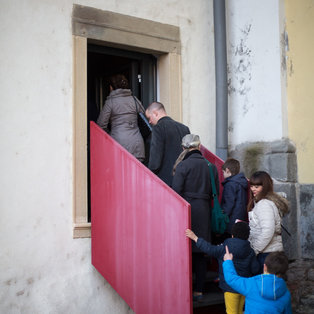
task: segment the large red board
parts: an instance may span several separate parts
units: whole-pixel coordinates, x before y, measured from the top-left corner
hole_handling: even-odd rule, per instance
[[[192,287],[191,264],[191,248],[189,240],[185,236],[185,229],[190,227],[190,205],[151,172],[95,124],[91,121],[91,208],[92,230],[92,263],[95,267],[137,314],[192,313],[192,306],[191,293]]]

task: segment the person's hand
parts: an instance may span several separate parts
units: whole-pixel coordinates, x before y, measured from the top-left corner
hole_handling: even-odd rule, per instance
[[[187,237],[196,242],[197,242],[198,237],[196,236],[192,230],[188,229],[186,229],[185,233]]]
[[[228,260],[232,260],[233,258],[233,254],[228,252],[230,251],[229,250],[227,245],[225,246],[226,252],[224,256],[224,261]]]

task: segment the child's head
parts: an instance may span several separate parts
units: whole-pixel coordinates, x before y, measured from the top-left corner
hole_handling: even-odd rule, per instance
[[[247,222],[239,221],[232,226],[231,233],[234,238],[238,238],[243,240],[247,240],[249,237],[250,232],[250,228]]]
[[[225,178],[238,174],[240,171],[240,164],[238,160],[232,158],[228,158],[225,163],[224,163],[222,167],[224,178]]]
[[[274,274],[279,277],[283,277],[284,278],[289,266],[288,259],[284,252],[273,252],[268,255],[267,256],[264,263],[266,265],[267,269],[266,269],[268,273],[273,274]],[[265,271],[265,266],[264,269]]]

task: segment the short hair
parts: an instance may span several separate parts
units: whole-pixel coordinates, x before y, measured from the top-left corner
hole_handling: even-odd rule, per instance
[[[122,74],[118,74],[113,76],[109,78],[109,84],[111,85],[114,90],[119,89],[129,89],[129,84],[127,78]]]
[[[157,111],[161,110],[165,112],[166,112],[164,105],[160,102],[152,102],[147,108],[146,110],[150,112],[150,111],[157,110]]]
[[[272,252],[267,255],[267,256],[264,262],[264,263],[267,267],[267,269],[268,273],[273,274],[274,274],[279,277],[284,278],[289,266],[288,258],[287,257],[284,252]]]
[[[238,238],[243,240],[247,240],[249,237],[250,232],[250,228],[247,222],[241,221],[239,221],[232,226],[231,233],[232,234],[234,238]]]
[[[225,170],[228,168],[233,176],[239,173],[240,171],[240,162],[237,160],[233,158],[228,158],[224,164],[223,163],[222,169]]]

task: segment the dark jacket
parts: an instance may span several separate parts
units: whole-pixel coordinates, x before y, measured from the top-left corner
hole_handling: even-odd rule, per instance
[[[149,161],[148,168],[152,171],[162,180],[171,187],[172,179],[172,172],[174,164],[179,155],[182,151],[181,143],[184,136],[190,132],[188,127],[166,116],[158,120],[157,124],[152,128],[152,132]]]
[[[223,211],[229,216],[229,223],[226,231],[231,234],[231,229],[234,224],[236,219],[247,221],[247,194],[248,182],[243,173],[238,174],[234,175],[227,178],[222,183],[224,188],[222,195],[222,203],[221,203]]]
[[[237,238],[229,238],[225,240],[223,244],[219,245],[213,245],[201,238],[198,238],[196,245],[202,251],[208,255],[217,258],[219,265],[219,286],[223,291],[232,292],[236,292],[226,282],[224,277],[222,264],[225,252],[225,246],[228,245],[229,252],[233,254],[233,261],[238,274],[243,277],[250,277],[258,273],[259,269],[259,264],[253,249],[252,249],[248,240],[244,240]]]
[[[193,231],[201,237],[209,241],[210,241],[211,230],[210,226],[211,218],[211,201],[212,189],[210,179],[210,174],[208,165],[205,159],[199,150],[193,150],[188,152],[184,159],[177,166],[173,180],[172,188],[191,204],[191,227]],[[218,186],[218,175],[217,168],[214,166],[213,168],[217,186]],[[200,252],[193,243],[192,248],[193,252]]]

